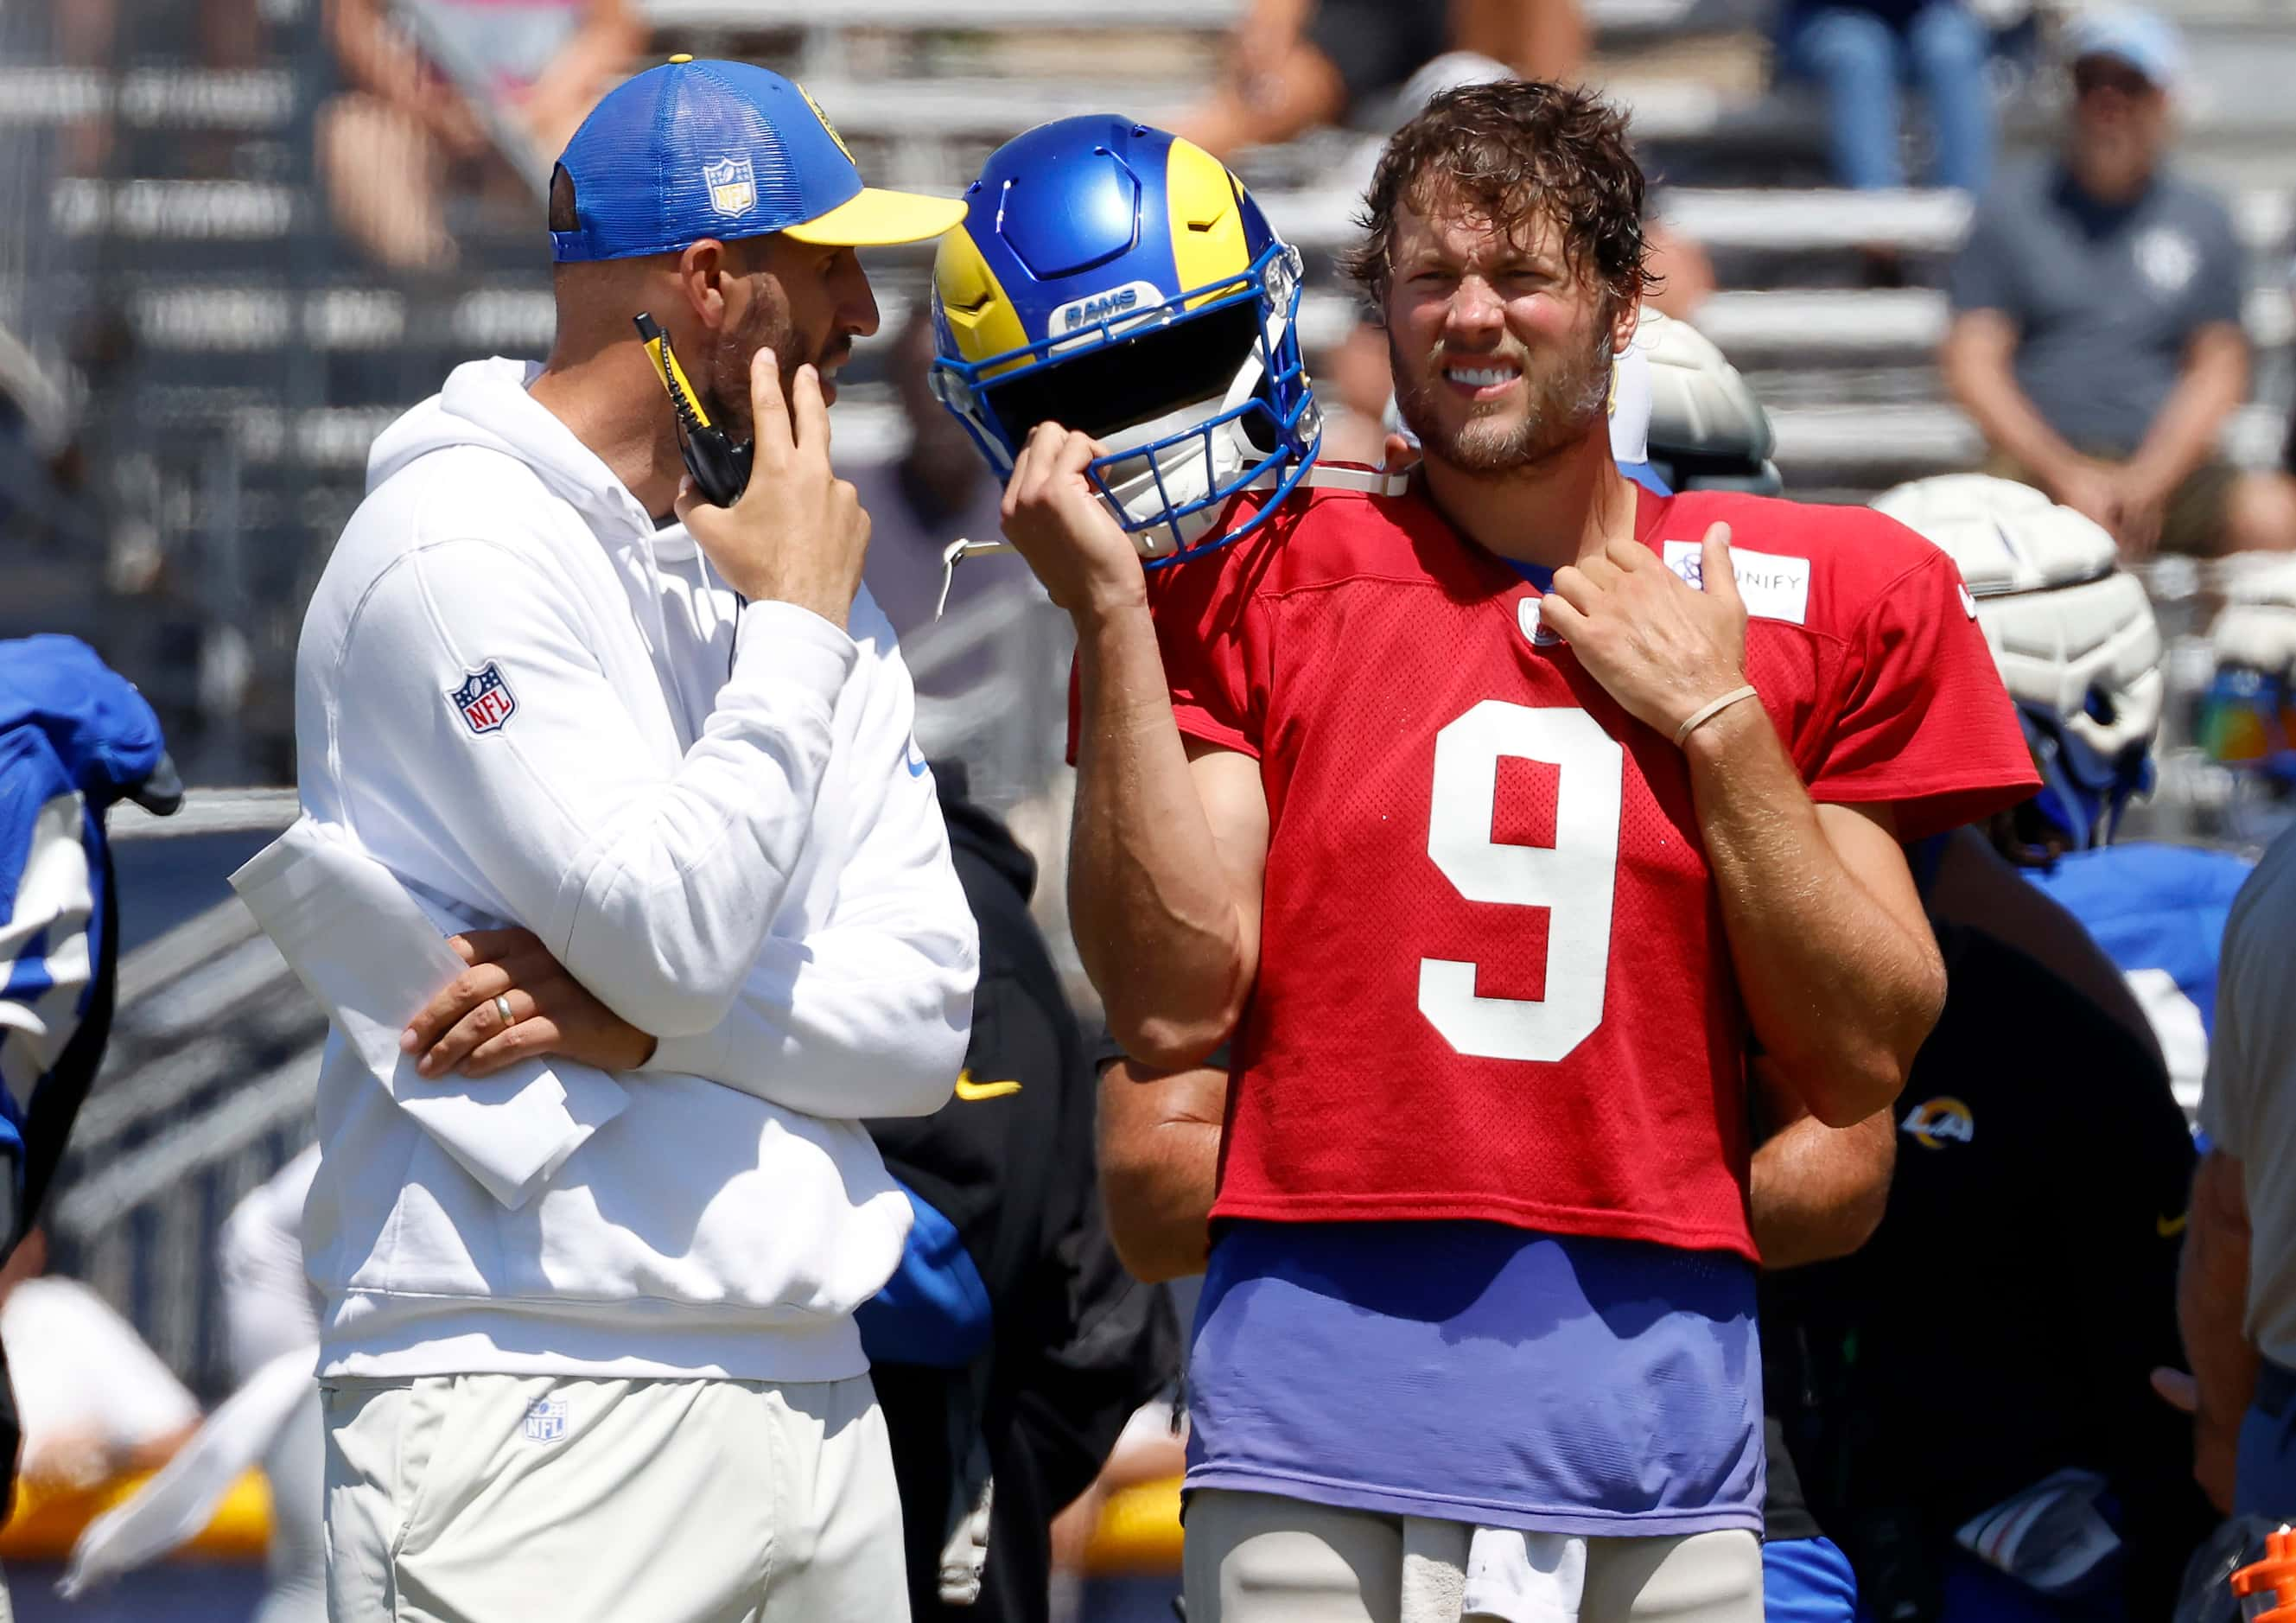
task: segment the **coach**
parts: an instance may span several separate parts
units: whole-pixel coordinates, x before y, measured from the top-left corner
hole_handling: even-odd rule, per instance
[[[827,459],[833,373],[879,317],[856,247],[934,237],[962,217],[962,204],[865,189],[837,135],[798,86],[748,65],[676,59],[625,83],[578,130],[554,174],[550,207],[558,333],[548,363],[472,362],[377,441],[368,489],[317,586],[299,650],[298,738],[305,812],[329,840],[386,868],[472,964],[381,1060],[339,1020],[319,1083],[322,1161],[305,1215],[308,1268],[322,1293],[330,1614],[339,1619],[882,1619],[906,1615],[892,1464],[851,1310],[886,1282],[910,1217],[859,1119],[931,1111],[948,1095],[965,1049],[977,944],[929,776],[910,742],[914,697],[885,619],[858,586],[869,522]],[[683,495],[679,430],[632,317],[660,322],[718,428],[755,439],[754,472],[730,509]],[[473,1176],[470,1134],[532,1135],[554,1119],[569,1127],[525,1182]],[[459,1094],[472,1104],[451,1135],[420,1108]]]

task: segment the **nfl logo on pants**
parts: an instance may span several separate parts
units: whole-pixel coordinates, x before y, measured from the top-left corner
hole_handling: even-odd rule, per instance
[[[480,669],[468,674],[465,682],[447,693],[472,733],[481,734],[499,729],[514,713],[518,704],[496,662],[491,660]]]
[[[567,1404],[564,1398],[545,1398],[535,1401],[529,1408],[524,1420],[524,1435],[529,1441],[553,1442],[561,1439],[566,1434]]]

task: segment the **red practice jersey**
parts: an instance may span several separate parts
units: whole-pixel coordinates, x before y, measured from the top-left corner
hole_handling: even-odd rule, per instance
[[[1271,818],[1259,980],[1238,1039],[1217,1217],[1306,1221],[1462,1218],[1755,1255],[1746,1217],[1745,1019],[1680,750],[1624,711],[1538,622],[1539,591],[1457,534],[1423,499],[1316,490],[1245,541],[1151,576],[1151,603],[1180,729],[1259,758]],[[2038,787],[2018,724],[1951,560],[1908,529],[1873,512],[1717,493],[1639,494],[1640,540],[1694,582],[1706,528],[1726,520],[1750,621],[1747,675],[1816,800],[1894,806],[1901,839],[1915,840],[2017,802]]]

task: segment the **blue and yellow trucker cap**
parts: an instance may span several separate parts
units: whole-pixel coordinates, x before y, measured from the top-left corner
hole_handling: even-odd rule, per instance
[[[627,80],[601,101],[576,131],[559,161],[573,182],[578,227],[552,234],[554,261],[582,262],[673,252],[703,238],[734,240],[780,232],[812,244],[861,247],[923,241],[941,235],[964,218],[964,201],[865,187],[842,140],[804,88],[787,78],[750,64],[680,56]]]

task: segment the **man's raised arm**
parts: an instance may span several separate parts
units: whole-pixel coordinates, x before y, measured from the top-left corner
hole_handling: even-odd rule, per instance
[[[1267,856],[1267,813],[1257,761],[1245,753],[1185,740],[1177,725],[1136,548],[1094,495],[1083,470],[1103,449],[1087,436],[1042,424],[1018,459],[1004,503],[1004,531],[1077,627],[1079,695],[1077,796],[1070,873],[1070,920],[1080,958],[1105,1004],[1112,1033],[1127,1052],[1156,1067],[1177,1070],[1199,1062],[1232,1032],[1257,975],[1262,871]]]

